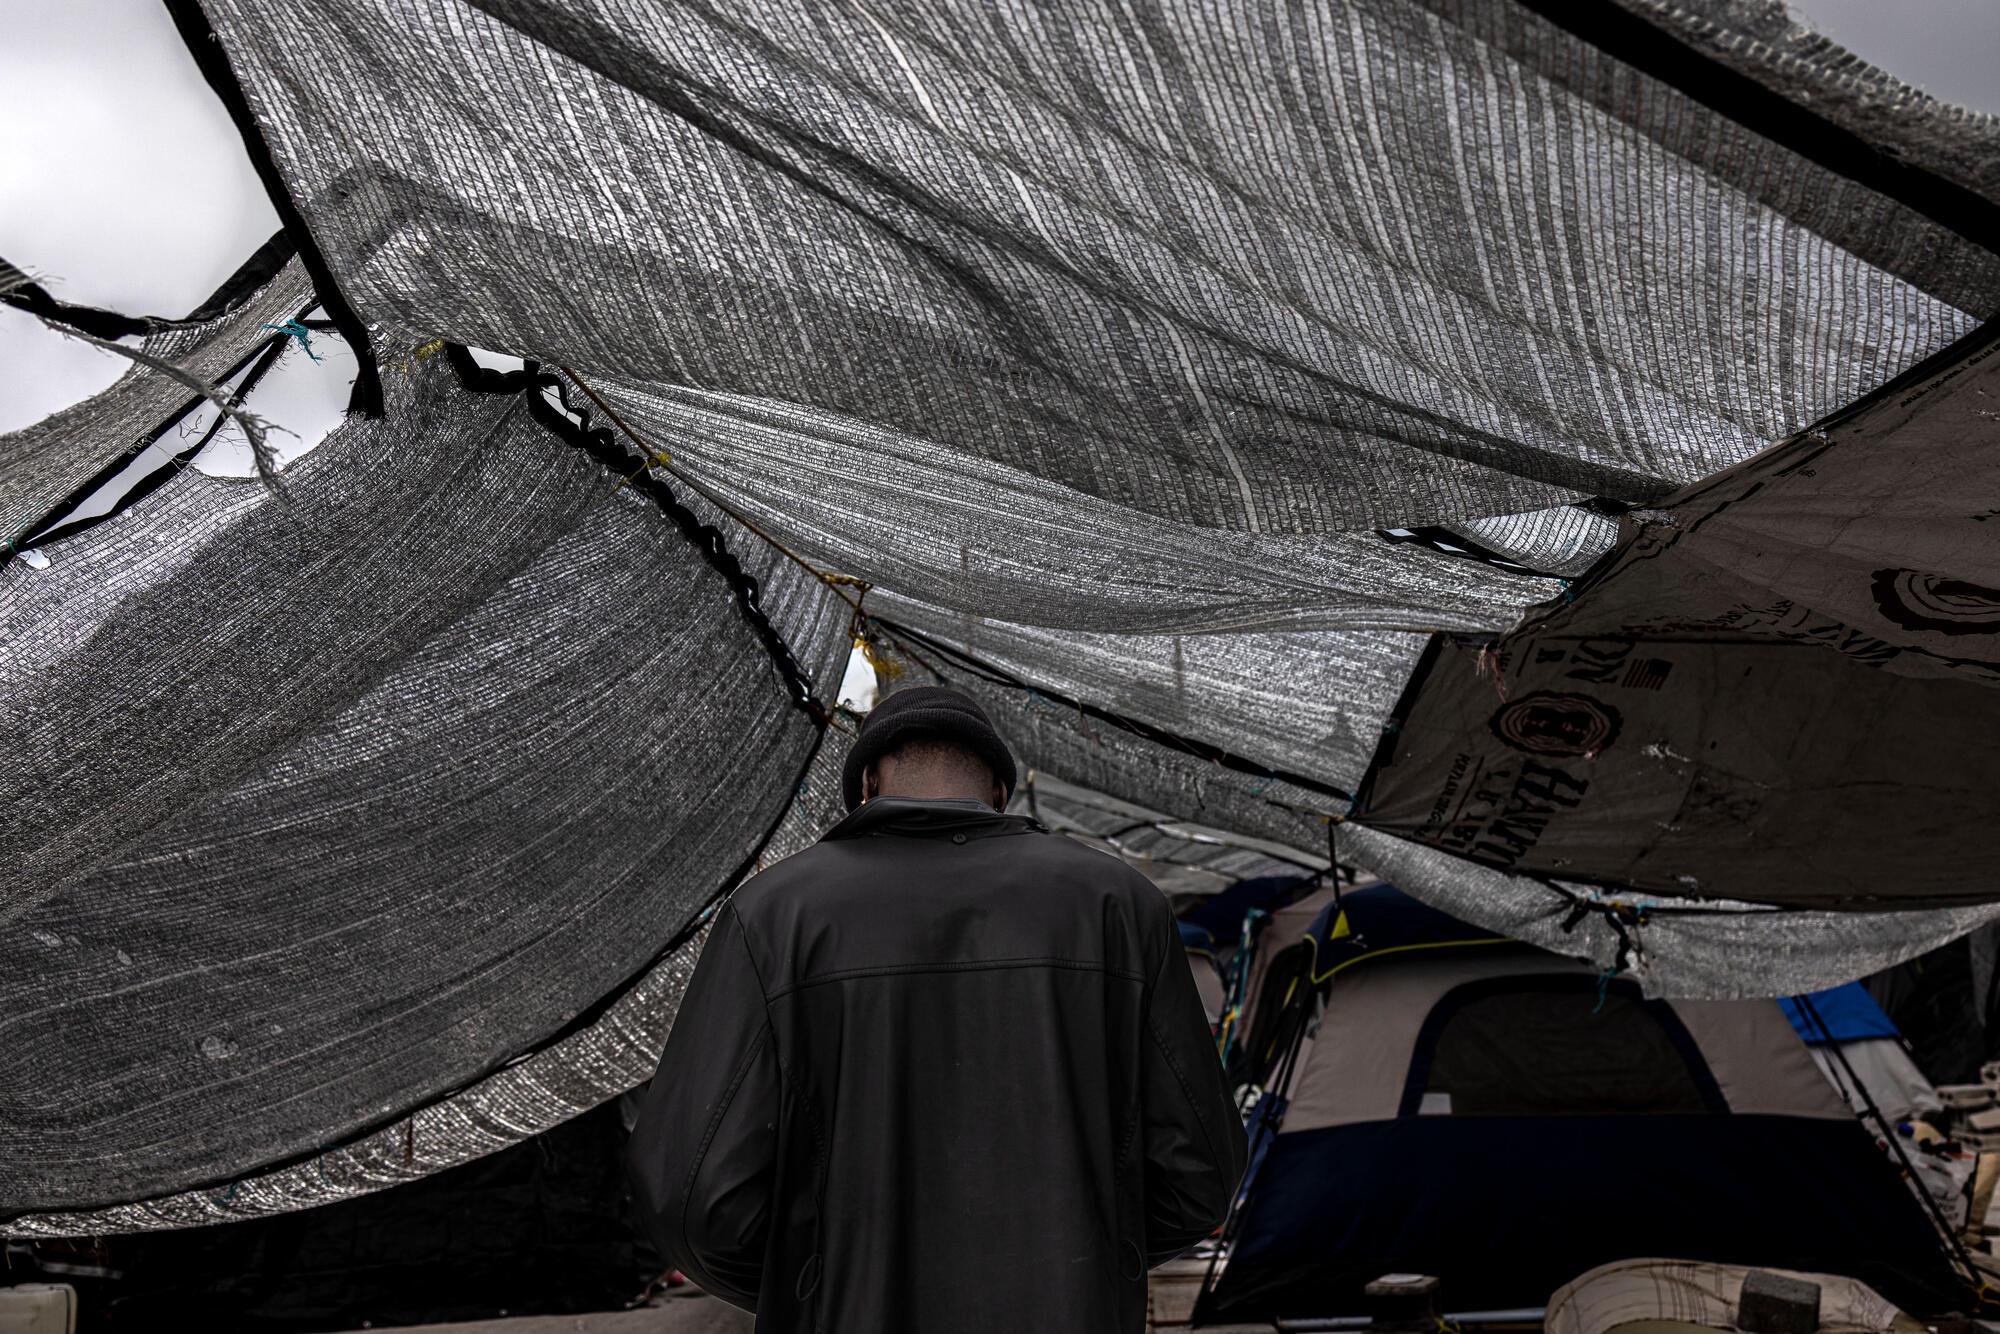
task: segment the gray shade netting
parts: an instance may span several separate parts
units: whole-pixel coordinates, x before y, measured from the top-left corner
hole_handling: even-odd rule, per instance
[[[1428,640],[1424,634],[1339,631],[1252,632],[1179,636],[1104,634],[1049,629],[945,610],[879,590],[868,607],[888,621],[949,642],[981,661],[1056,695],[1067,696],[1236,753],[1280,773],[1296,773],[1351,795],[1365,772],[1382,728]]]
[[[475,1079],[550,1037],[632,980],[748,862],[785,808],[818,733],[735,605],[731,585],[662,511],[530,416],[520,395],[474,396],[432,362],[379,422],[350,422],[285,477],[285,494],[189,472],[128,515],[59,545],[46,571],[13,562],[1,571],[0,750],[12,758],[0,931],[0,1193],[8,1209],[84,1207],[219,1180],[343,1140]],[[798,568],[754,551],[769,613],[809,675],[825,682],[841,663],[847,609]]]
[[[1328,868],[1327,858],[1274,842],[1196,824],[1051,777],[1032,768],[1022,775],[1009,809],[1036,818],[1045,828],[1076,837],[1133,864],[1168,894],[1212,895],[1244,879],[1269,876],[1302,877]]]
[[[593,380],[592,385],[639,438],[671,456],[674,471],[822,566],[992,617],[1046,626],[1145,633],[1285,628],[1503,630],[1525,606],[1553,595],[1554,584],[1386,542],[1373,532],[1303,535],[1224,531],[1161,519],[1003,463],[832,413],[748,396]],[[1571,538],[1563,557],[1616,525],[1574,510],[1544,525]],[[1536,516],[1519,516],[1524,536]],[[1549,552],[1523,551],[1530,563]]]
[[[216,0],[206,6],[290,187],[349,297],[365,316],[607,375],[778,399],[897,429],[1180,524],[1302,534],[1533,511],[1589,494],[1641,501],[1735,461],[1879,383],[2000,304],[2000,257],[1906,206],[1823,168],[1504,0],[1331,0],[1263,15],[1217,5],[1159,11],[959,4],[767,4],[719,15],[695,6],[365,1],[310,7]],[[1817,66],[1798,62],[1787,93],[1810,99]],[[1952,133],[1910,104],[1910,135]]]
[[[110,391],[86,399],[21,430],[0,435],[0,540],[25,540],[38,520],[181,411],[193,397],[187,387],[150,368],[134,364]],[[142,350],[212,383],[274,334],[265,325],[283,323],[301,315],[314,303],[312,287],[296,258],[220,316],[195,326],[166,329],[143,340]]]
[[[454,1093],[349,1143],[290,1165],[261,1171],[221,1186],[90,1211],[29,1215],[8,1221],[3,1231],[26,1236],[64,1236],[196,1226],[307,1208],[386,1188],[474,1159],[540,1133],[651,1077],[706,936],[705,929],[648,970],[589,1024]],[[840,765],[845,753],[839,737],[830,737],[817,751],[783,816],[757,859],[761,867],[810,845],[842,812]]]
[[[1618,534],[1617,522],[1572,506],[1528,513],[1467,520],[1453,526],[1454,531],[1507,558],[1513,559],[1535,570],[1563,576],[1579,576],[1614,548]]]
[[[2000,197],[2000,117],[1939,100],[1881,70],[1799,23],[1779,0],[1702,0],[1682,6],[1669,0],[1619,0],[1626,8],[1652,19],[1701,54],[1795,100],[1810,103],[1817,114],[1895,156],[1991,199]],[[1956,280],[1946,272],[1931,280],[1940,287]]]

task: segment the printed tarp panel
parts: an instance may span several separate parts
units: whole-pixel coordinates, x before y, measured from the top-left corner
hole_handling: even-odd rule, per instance
[[[1645,524],[1614,570],[1590,591],[1587,620],[1651,636],[1693,636],[1820,645],[1890,672],[2000,685],[2000,323],[1992,323],[1839,416],[1667,502],[1663,519]]]
[[[2000,365],[1991,328],[1845,413],[1709,484],[1672,499],[1640,526],[1603,575],[1496,645],[1438,636],[1380,747],[1356,815],[1365,824],[1500,869],[1671,895],[1838,908],[1904,907],[1992,901],[2000,849],[2000,712],[1992,704],[2000,626],[2000,564],[1986,526],[2000,516],[2000,426],[1991,415]]]

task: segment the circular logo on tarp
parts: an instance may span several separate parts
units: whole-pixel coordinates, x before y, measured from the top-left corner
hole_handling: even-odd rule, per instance
[[[1957,635],[2000,633],[2000,590],[1953,578],[1906,569],[1880,569],[1874,573],[1872,591],[1883,616],[1905,629]]]
[[[1539,690],[1503,705],[1491,718],[1488,725],[1495,736],[1510,747],[1531,754],[1562,757],[1592,756],[1611,745],[1619,734],[1622,719],[1616,709],[1592,697]]]

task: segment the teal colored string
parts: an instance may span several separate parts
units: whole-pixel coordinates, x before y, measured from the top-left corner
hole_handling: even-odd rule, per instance
[[[310,339],[310,331],[298,319],[292,319],[282,325],[265,323],[261,328],[288,335],[296,339],[309,358],[316,363],[323,359],[313,350]]]

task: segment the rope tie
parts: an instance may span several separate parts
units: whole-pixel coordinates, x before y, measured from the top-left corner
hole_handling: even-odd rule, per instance
[[[1592,1011],[1593,1016],[1601,1013],[1606,1003],[1609,984],[1620,968],[1615,964],[1607,967],[1597,976],[1596,1001]]]
[[[312,347],[310,329],[295,318],[283,324],[267,323],[261,326],[263,329],[287,335],[295,339],[301,348],[313,362],[322,362],[322,358]]]
[[[1571,907],[1560,926],[1565,935],[1572,934],[1585,918],[1594,913],[1602,917],[1617,939],[1617,948],[1608,976],[1624,972],[1635,958],[1643,962],[1644,954],[1637,932],[1648,922],[1648,911],[1653,904],[1629,904],[1621,900],[1605,900],[1571,894],[1552,885],[1569,898]],[[1602,1008],[1603,987],[1601,985],[1598,1009]]]

